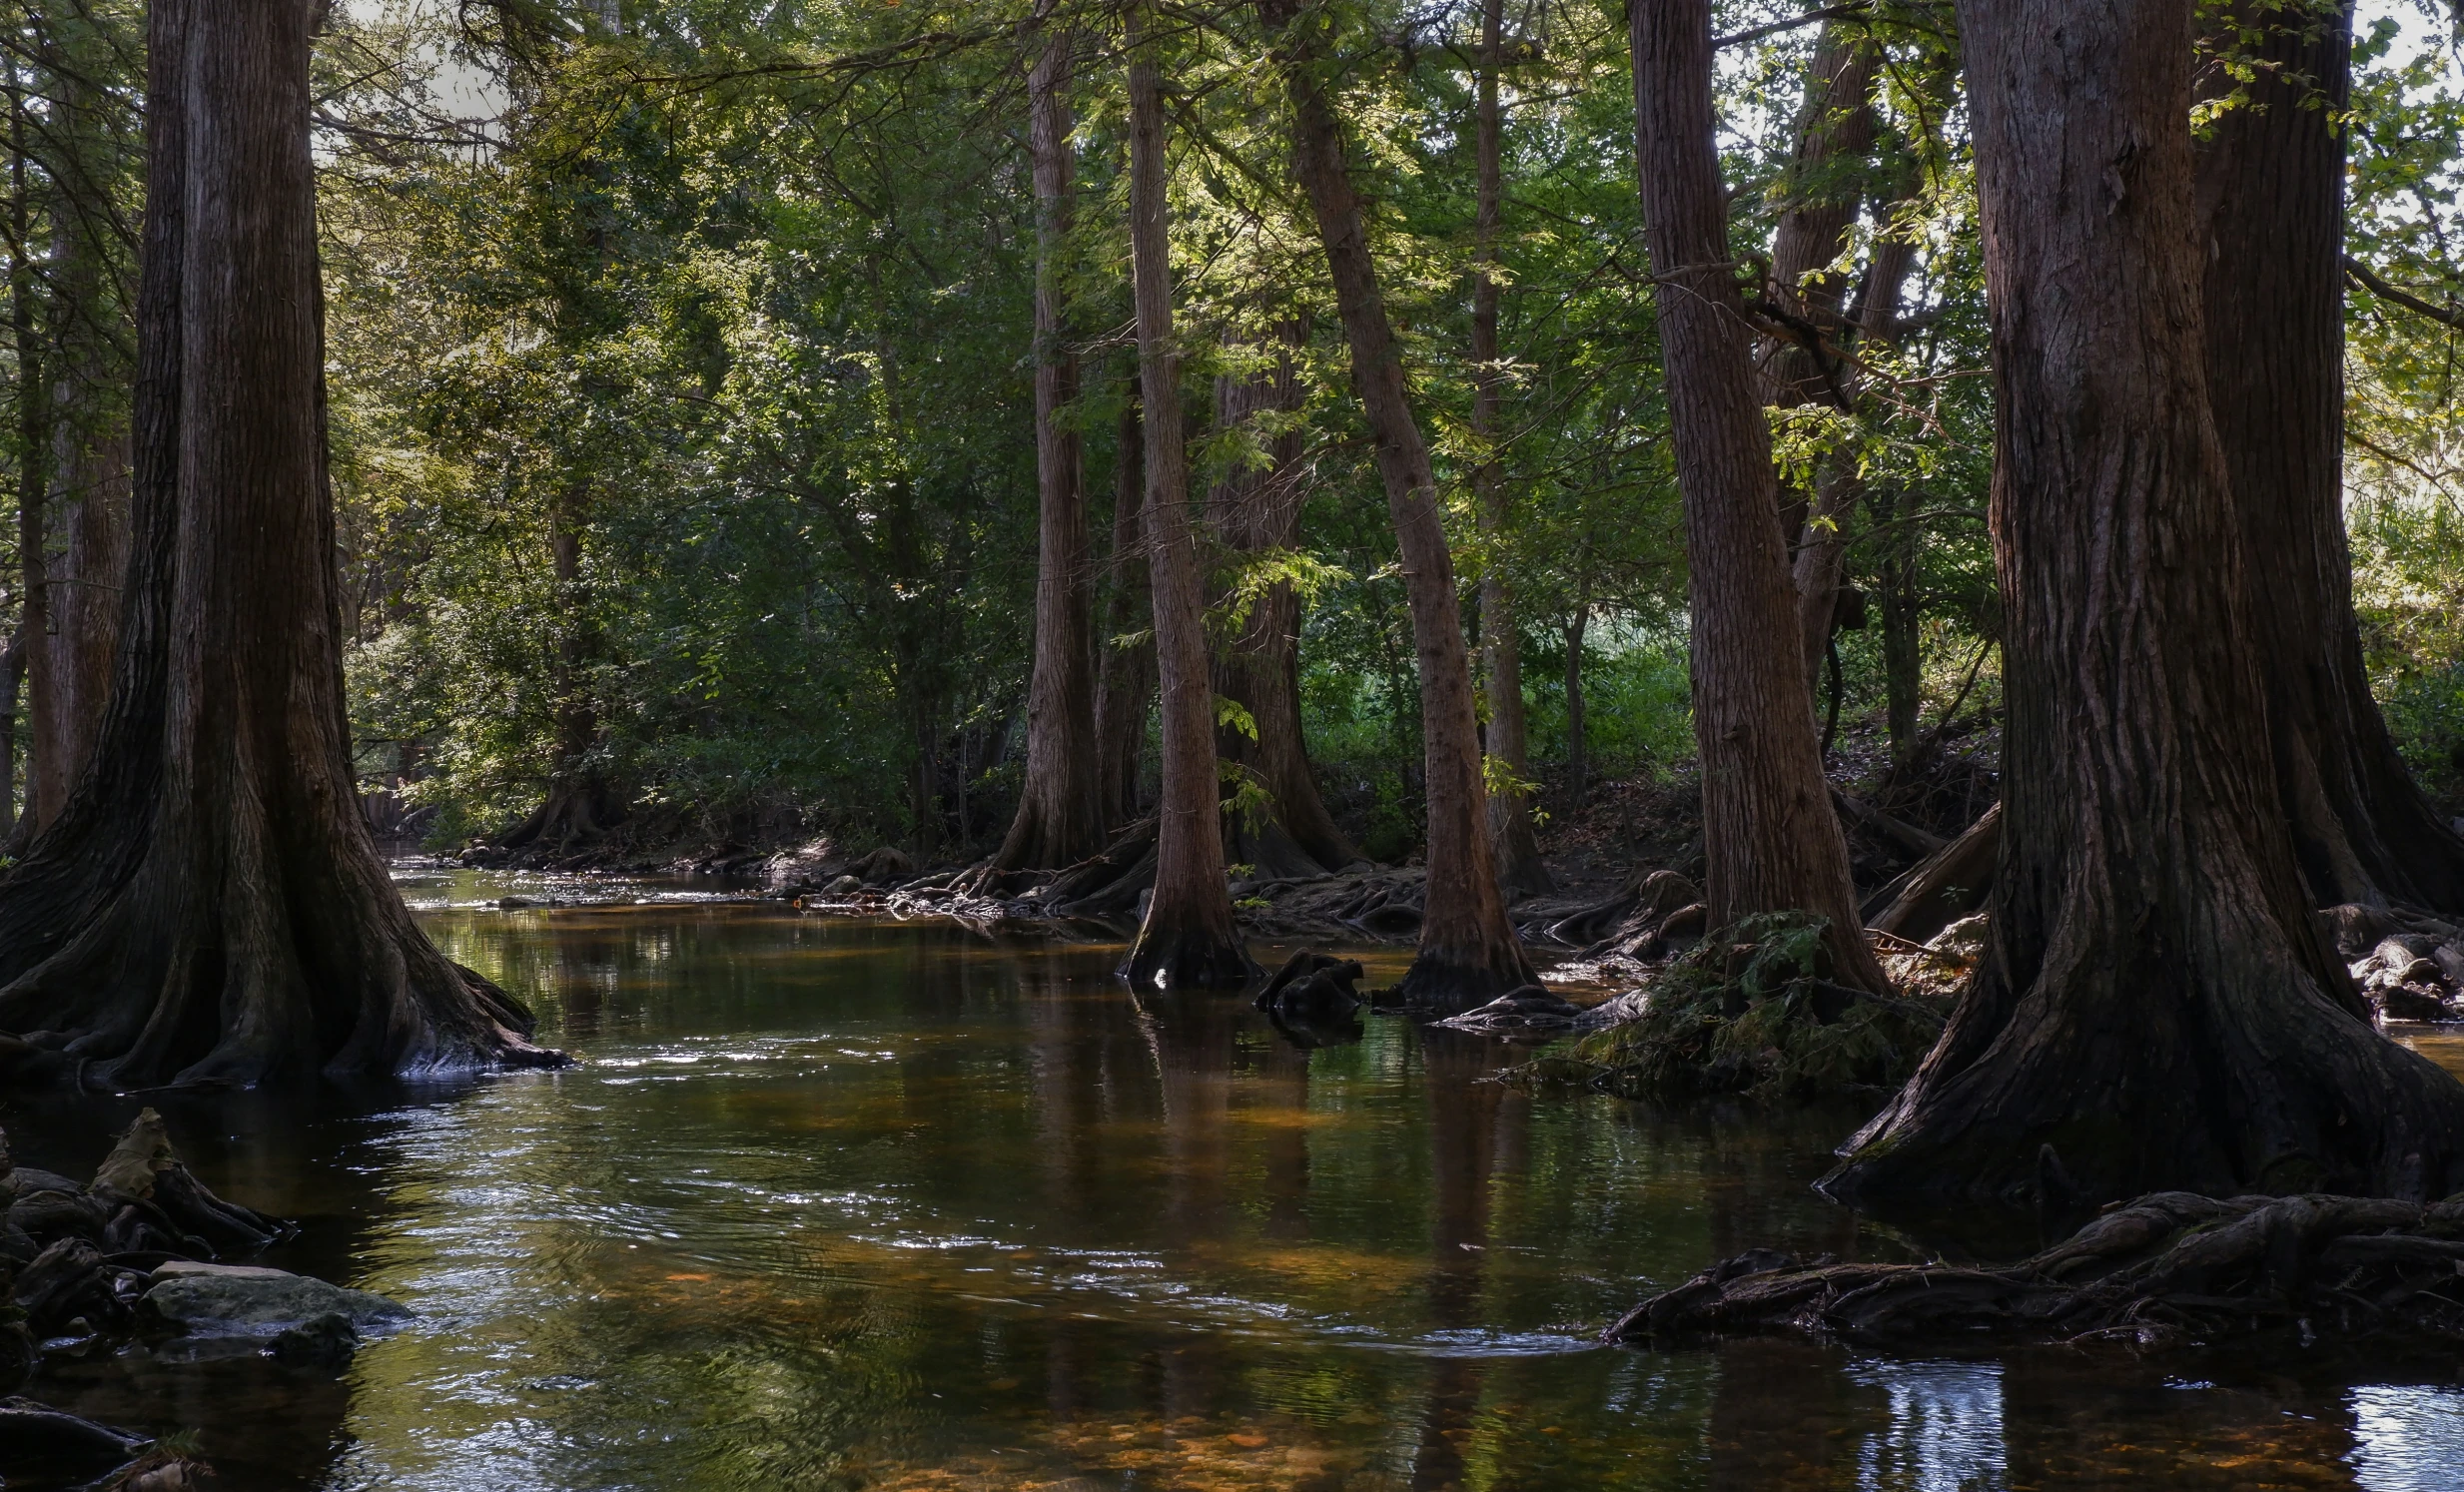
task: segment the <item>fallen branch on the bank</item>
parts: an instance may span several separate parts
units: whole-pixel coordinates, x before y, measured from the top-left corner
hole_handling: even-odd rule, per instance
[[[2464,1341],[2464,1195],[2433,1204],[2331,1195],[2219,1198],[2164,1191],[2111,1207],[2064,1242],[2015,1264],[1998,1267],[1834,1262],[1750,1249],[1639,1305],[1603,1333],[1608,1341],[1667,1345],[1710,1337],[1794,1332],[1834,1337],[1861,1344],[1912,1347],[2002,1339],[2047,1341],[2119,1340],[2146,1346],[2209,1342],[2271,1329],[2311,1336],[2407,1333]]]
[[[2417,908],[2340,905],[2321,911],[2338,951],[2352,963],[2348,968],[2374,1013],[2382,1020],[2442,1022],[2464,1020],[2464,928]]]

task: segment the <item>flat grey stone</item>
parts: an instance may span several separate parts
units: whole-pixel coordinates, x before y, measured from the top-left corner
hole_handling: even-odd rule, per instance
[[[378,1294],[341,1287],[315,1278],[260,1267],[173,1262],[158,1269],[141,1305],[166,1323],[191,1334],[270,1336],[325,1315],[340,1315],[361,1329],[396,1325],[411,1314],[407,1308]]]

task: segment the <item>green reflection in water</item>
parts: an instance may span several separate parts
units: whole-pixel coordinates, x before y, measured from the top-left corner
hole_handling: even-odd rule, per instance
[[[1593,1348],[1597,1327],[1642,1296],[1748,1244],[1888,1257],[1896,1245],[1808,1190],[1854,1114],[1655,1114],[1602,1099],[1531,1098],[1482,1081],[1511,1051],[1373,1018],[1356,1044],[1300,1051],[1231,997],[1135,998],[1108,978],[1120,950],[998,942],[935,926],[855,924],[736,904],[504,912],[445,906],[426,920],[447,951],[528,997],[580,1067],[315,1114],[185,1101],[173,1123],[212,1185],[311,1222],[282,1261],[390,1293],[421,1312],[413,1329],[366,1349],[344,1388],[249,1364],[180,1369],[141,1360],[56,1366],[37,1391],[120,1421],[201,1428],[230,1488],[849,1488],[1739,1489],[2357,1485],[2391,1491],[2453,1484],[2413,1428],[2454,1408],[2454,1364],[2401,1370],[2334,1359],[2137,1362],[2063,1352],[1908,1363],[1790,1341],[1657,1355]],[[7,1113],[34,1149],[88,1144],[109,1107]],[[484,900],[490,885],[463,877],[438,902]]]

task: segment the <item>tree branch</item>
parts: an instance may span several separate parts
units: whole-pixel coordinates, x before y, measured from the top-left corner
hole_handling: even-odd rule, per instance
[[[2450,327],[2464,328],[2464,310],[2439,307],[2397,288],[2376,274],[2354,257],[2348,255],[2343,258],[2343,267],[2348,277],[2378,298]]]
[[[1865,3],[1841,3],[1823,7],[1801,15],[1734,33],[1713,38],[1712,45],[1716,49],[1746,44],[1789,31],[1833,19],[1864,18],[1869,11]]]

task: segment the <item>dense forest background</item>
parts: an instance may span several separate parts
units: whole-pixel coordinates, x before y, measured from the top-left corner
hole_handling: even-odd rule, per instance
[[[1036,225],[1027,140],[1034,21],[1025,8],[884,1],[489,6],[363,0],[337,5],[320,39],[318,139],[334,462],[357,763],[389,826],[446,848],[520,824],[579,758],[635,839],[757,843],[820,834],[966,859],[998,844],[1019,797],[1037,584]],[[1482,233],[1475,154],[1481,6],[1335,3],[1344,117],[1379,268],[1434,453],[1470,624],[1484,579],[1512,594],[1537,807],[1569,823],[1602,784],[1681,775],[1691,754],[1680,515],[1637,198],[1625,19],[1593,0],[1505,5],[1498,226]],[[1816,196],[1847,201],[1844,284],[1891,256],[1907,273],[1887,334],[1861,343],[1852,394],[1770,409],[1793,487],[1854,481],[1838,522],[1853,590],[1824,689],[1836,770],[1886,789],[1949,751],[1990,773],[1999,685],[1997,598],[1985,519],[1994,414],[1968,126],[1941,8],[1738,3],[1718,9],[1721,145],[1737,259],[1767,263],[1782,214]],[[1422,833],[1418,688],[1395,542],[1255,15],[1200,5],[1164,10],[1173,254],[1194,488],[1226,487],[1268,465],[1298,474],[1301,518],[1293,546],[1209,545],[1211,626],[1226,639],[1276,585],[1300,595],[1302,723],[1328,806],[1366,854],[1403,861]],[[2410,765],[2451,813],[2464,801],[2464,459],[2456,366],[2464,325],[2464,56],[2444,6],[2374,3],[2360,12],[2350,117],[2347,513],[2370,678]],[[35,647],[98,646],[77,616],[112,611],[111,508],[125,499],[143,52],[138,5],[9,6],[6,344],[9,701]],[[1093,6],[1045,16],[1076,29],[1077,209],[1064,256],[1106,656],[1154,646],[1114,507],[1136,431],[1125,79],[1117,17]],[[1810,159],[1804,93],[1817,49],[1843,25],[1880,42],[1871,141]],[[19,707],[6,734],[13,815],[53,759]],[[1498,287],[1495,358],[1476,357],[1474,284],[1485,262]],[[1292,395],[1251,408],[1223,390],[1288,366]]]

